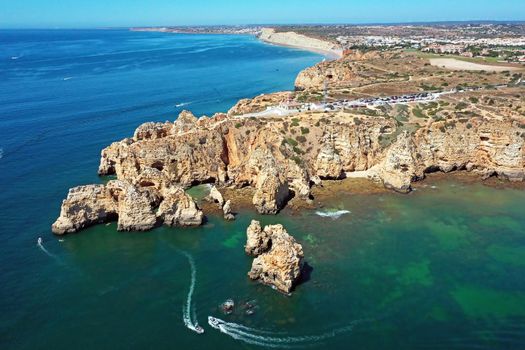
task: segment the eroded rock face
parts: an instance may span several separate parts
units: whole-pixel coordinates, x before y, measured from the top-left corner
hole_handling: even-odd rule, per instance
[[[385,186],[386,187],[402,193],[408,193],[411,189],[411,183],[414,177],[417,177],[416,162],[414,158],[416,153],[413,141],[407,131],[398,137],[398,138],[394,145],[387,150],[384,160],[378,166],[377,174]]]
[[[152,229],[157,223],[157,219],[154,208],[159,200],[156,194],[146,190],[142,191],[128,183],[120,181],[109,182],[107,186],[119,192],[118,200],[118,222],[117,229],[120,231],[146,231]]]
[[[231,206],[231,200],[227,200],[224,205],[222,209],[223,209],[223,215],[225,220],[231,221],[235,220],[235,217],[232,211]]]
[[[341,177],[343,169],[341,158],[335,149],[334,146],[329,143],[325,143],[321,149],[317,157],[315,165],[316,175],[321,178],[338,179]]]
[[[292,196],[305,200],[309,198],[311,184],[321,179],[337,179],[353,172],[365,172],[395,191],[404,192],[410,191],[410,182],[423,178],[431,168],[446,172],[459,169],[477,172],[483,176],[495,175],[512,180],[524,180],[524,141],[521,128],[511,120],[472,118],[468,124],[457,122],[453,124],[431,120],[415,132],[397,132],[398,126],[393,118],[363,116],[342,112],[329,116],[305,112],[294,117],[276,118],[235,118],[222,115],[194,120],[192,116],[186,115],[184,125],[191,124],[190,130],[161,137],[165,132],[155,134],[150,130],[153,126],[143,127],[136,135],[142,135],[138,141],[127,139],[111,145],[103,151],[99,170],[100,174],[116,174],[117,178],[138,187],[153,186],[157,188],[175,185],[185,187],[196,183],[213,182],[218,185],[251,186],[256,190],[252,201],[259,213],[276,214]],[[169,130],[169,126],[156,125],[153,130]],[[393,138],[390,143],[380,142],[384,137]],[[297,126],[291,126],[292,118],[299,121]],[[303,141],[297,135],[305,132]]]
[[[269,225],[262,229],[258,221],[253,220],[247,231],[247,242],[245,248],[246,253],[256,257],[253,261],[251,270],[247,275],[253,280],[260,280],[262,283],[267,284],[284,293],[290,293],[300,276],[303,263],[304,253],[301,245],[295,241],[293,237],[289,235],[282,225]]]
[[[288,183],[280,178],[279,174],[273,173],[263,173],[259,175],[256,186],[256,190],[252,202],[259,213],[264,214],[276,214],[283,207],[290,196],[290,192]]]
[[[203,220],[203,214],[192,199],[182,188],[173,186],[158,189],[152,186],[144,187],[135,186],[127,182],[118,180],[112,180],[106,185],[94,185],[82,186],[71,189],[67,198],[63,201],[60,216],[52,226],[52,231],[57,234],[62,234],[76,232],[91,225],[118,220],[118,231],[145,231],[163,223],[170,226],[183,226],[200,225]]]
[[[102,151],[99,175],[116,175],[121,185],[89,186],[73,189],[64,202],[60,217],[53,226],[54,233],[73,232],[95,223],[107,221],[109,217],[119,216],[119,230],[145,230],[160,224],[177,225],[198,224],[202,219],[202,213],[189,202],[180,206],[185,196],[170,194],[170,188],[184,188],[200,183],[213,183],[219,186],[245,187],[250,186],[255,189],[252,202],[259,213],[276,214],[293,197],[303,200],[309,200],[311,183],[319,184],[321,179],[335,179],[359,172],[380,181],[387,187],[402,193],[410,191],[412,182],[424,178],[429,171],[443,171],[464,170],[478,173],[483,178],[494,175],[514,181],[523,181],[525,177],[525,141],[522,118],[518,115],[501,118],[472,117],[465,123],[456,118],[451,121],[435,121],[431,119],[409,132],[402,130],[393,118],[378,116],[357,116],[353,113],[341,112],[327,114],[304,112],[291,117],[259,118],[236,118],[222,114],[197,119],[189,113],[184,113],[176,123],[147,123],[139,127],[133,138],[114,143]],[[232,218],[224,207],[224,197],[220,203],[226,218]]]
[[[208,199],[212,202],[216,203],[220,208],[222,208],[224,204],[224,199],[222,195],[215,186],[211,186],[209,196],[208,194]]]
[[[253,220],[247,229],[247,242],[245,246],[245,250],[246,254],[253,256],[257,256],[264,252],[268,250],[270,246],[270,238],[269,231],[264,231],[261,226],[259,221]]]
[[[52,224],[52,231],[56,234],[63,234],[75,232],[92,225],[105,222],[116,219],[118,210],[118,202],[112,190],[103,185],[88,185],[86,186],[81,186],[70,189],[68,193],[67,198],[63,201],[59,218]]]
[[[204,214],[198,207],[194,200],[180,187],[171,187],[163,192],[164,199],[161,203],[156,214],[159,219],[161,219],[164,224],[170,226],[198,226],[202,224],[204,218]]]

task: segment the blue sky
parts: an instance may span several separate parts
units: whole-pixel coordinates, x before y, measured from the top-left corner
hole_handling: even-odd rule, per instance
[[[525,20],[525,0],[358,0],[177,0],[0,0],[0,27],[72,27],[76,28],[108,26],[144,26],[167,25],[222,24],[266,24],[297,23],[364,23],[430,21],[489,20]]]

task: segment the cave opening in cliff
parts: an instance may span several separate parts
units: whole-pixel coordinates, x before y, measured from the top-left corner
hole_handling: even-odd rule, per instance
[[[153,187],[156,185],[153,182],[144,180],[139,183],[140,187]]]
[[[427,167],[424,171],[425,174],[429,174],[436,173],[441,171],[441,169],[440,167],[435,165],[430,165],[432,166]]]
[[[215,184],[216,182],[216,178],[212,177],[209,178],[204,180],[193,180],[191,183],[190,187],[198,186],[204,184]]]
[[[151,166],[151,167],[156,169],[160,171],[163,171],[164,167],[164,163],[160,161],[155,161]]]

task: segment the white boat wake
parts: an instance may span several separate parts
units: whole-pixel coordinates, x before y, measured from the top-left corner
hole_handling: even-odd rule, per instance
[[[62,79],[65,81],[67,81],[73,79],[73,77],[69,76],[71,77],[66,77]]]
[[[339,218],[344,215],[351,213],[350,211],[346,210],[338,210],[336,211],[316,211],[316,215],[327,218],[330,218],[334,220]]]
[[[355,325],[363,321],[355,321],[347,326],[335,329],[319,335],[295,336],[271,336],[271,334],[277,334],[267,331],[259,330],[234,323],[230,323],[214,317],[210,316],[208,318],[208,322],[210,326],[231,337],[249,344],[273,348],[285,348],[302,347],[334,337],[338,335],[352,331]]]
[[[58,261],[58,257],[55,255],[49,252],[43,245],[43,241],[41,237],[38,237],[37,241],[37,245],[45,254],[54,259]]]
[[[204,333],[204,329],[198,325],[195,308],[193,308],[192,299],[195,287],[196,281],[196,268],[195,263],[191,255],[183,251],[180,252],[187,258],[191,268],[191,281],[190,286],[187,297],[186,302],[183,306],[183,321],[186,327],[191,330],[195,332],[200,334]]]
[[[4,158],[3,157],[3,153],[4,154],[3,148],[0,148],[0,159]]]
[[[192,104],[192,102],[181,102],[183,103],[179,103],[174,106],[177,108],[178,108],[186,106]]]

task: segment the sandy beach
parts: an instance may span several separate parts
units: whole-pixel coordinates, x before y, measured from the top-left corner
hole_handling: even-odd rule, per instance
[[[268,43],[283,46],[291,47],[319,53],[324,55],[330,58],[337,59],[342,57],[342,49],[335,44],[325,41],[292,32],[277,32],[272,28],[263,28],[259,38],[261,40]]]
[[[507,66],[491,65],[481,64],[460,60],[452,58],[434,58],[430,60],[431,65],[453,70],[459,70],[482,71],[491,71],[495,72],[508,71],[512,71],[520,70],[524,69],[519,67],[513,66]]]

